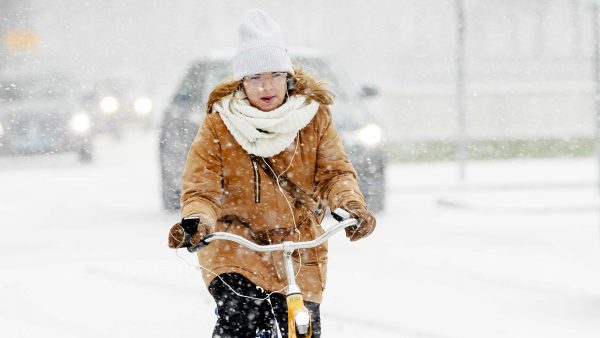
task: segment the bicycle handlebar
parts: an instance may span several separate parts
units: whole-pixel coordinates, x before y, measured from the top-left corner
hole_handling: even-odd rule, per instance
[[[261,245],[255,243],[241,236],[225,232],[216,232],[207,236],[197,246],[191,246],[186,249],[190,252],[194,252],[206,246],[211,242],[215,240],[227,240],[235,242],[251,250],[259,252],[265,252],[289,250],[304,249],[315,247],[321,244],[340,230],[350,227],[355,227],[358,225],[358,221],[353,218],[341,220],[341,221],[330,228],[321,235],[313,240],[301,242],[295,242],[287,241],[279,244]]]

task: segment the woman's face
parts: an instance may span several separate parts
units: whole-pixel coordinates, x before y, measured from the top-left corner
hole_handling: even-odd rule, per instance
[[[242,79],[243,87],[246,95],[252,106],[266,112],[271,111],[279,107],[283,104],[285,98],[287,87],[286,81],[287,77],[287,73],[283,72],[269,72],[247,76]]]

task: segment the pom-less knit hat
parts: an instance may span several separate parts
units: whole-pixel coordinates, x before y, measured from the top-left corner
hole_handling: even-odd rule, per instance
[[[281,30],[275,21],[265,12],[259,9],[254,9],[247,12],[244,16],[239,28],[239,44],[233,60],[233,74],[235,80],[240,80],[245,76],[267,72],[286,72],[294,75],[293,65],[285,48],[282,35]]]

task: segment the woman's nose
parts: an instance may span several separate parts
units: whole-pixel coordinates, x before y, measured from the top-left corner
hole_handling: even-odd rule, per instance
[[[265,89],[269,89],[274,88],[273,83],[273,81],[271,77],[267,77],[263,79],[262,80],[262,87]]]

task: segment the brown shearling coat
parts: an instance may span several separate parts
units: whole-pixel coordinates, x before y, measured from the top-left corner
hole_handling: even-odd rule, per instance
[[[324,232],[319,223],[322,219],[297,202],[284,190],[280,191],[273,179],[258,166],[253,163],[249,155],[236,141],[217,112],[206,116],[190,148],[184,170],[181,201],[183,217],[198,213],[217,224],[211,231],[225,231],[240,235],[259,244],[279,243],[285,240],[304,241],[313,239]],[[346,156],[340,139],[333,126],[331,114],[327,106],[321,106],[312,121],[299,132],[299,136],[287,149],[269,158],[278,173],[289,167],[285,176],[332,210],[346,202],[353,200],[365,203],[356,179],[356,172]],[[215,241],[198,252],[199,264],[214,273],[203,270],[203,278],[207,286],[219,273],[238,272],[265,290],[284,293],[287,282],[284,272],[282,252],[256,253],[230,241]],[[306,300],[320,303],[326,282],[327,264],[327,243],[315,248],[294,253],[295,271],[300,270],[296,278]],[[294,220],[299,232],[294,231]]]

